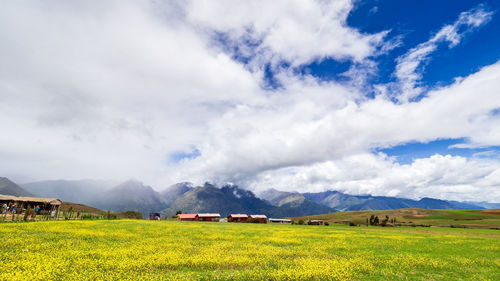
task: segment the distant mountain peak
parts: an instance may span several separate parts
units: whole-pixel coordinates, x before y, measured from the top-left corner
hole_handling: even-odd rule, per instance
[[[0,194],[4,195],[23,196],[35,196],[9,179],[5,177],[0,177]]]

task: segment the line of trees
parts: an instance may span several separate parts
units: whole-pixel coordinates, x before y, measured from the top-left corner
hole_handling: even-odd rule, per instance
[[[396,219],[395,217],[391,218],[388,218],[390,217],[386,215],[384,219],[380,220],[378,216],[372,215],[371,215],[369,219],[367,217],[366,222],[366,224],[373,225],[388,226],[386,225],[391,224],[394,226],[396,223]]]

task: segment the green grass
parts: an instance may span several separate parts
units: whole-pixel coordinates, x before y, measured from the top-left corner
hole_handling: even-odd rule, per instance
[[[488,229],[470,229],[405,227],[389,228],[360,226],[352,227],[341,225],[320,226],[268,224],[243,224],[130,220],[56,221],[0,224],[0,280],[217,280],[500,280],[500,231]]]
[[[373,215],[378,216],[380,220],[384,219],[386,215],[392,218],[396,218],[397,224],[404,225],[412,225],[447,226],[458,225],[471,228],[491,228],[500,229],[500,210],[436,210],[426,209],[411,208],[407,209],[386,210],[376,211],[354,211],[340,212],[320,215],[292,218],[296,220],[323,219],[330,222],[337,223],[345,223],[352,222],[358,224],[366,224],[366,219]]]

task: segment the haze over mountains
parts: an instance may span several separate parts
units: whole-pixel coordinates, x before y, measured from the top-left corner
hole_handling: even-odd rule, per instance
[[[234,185],[225,185],[220,188],[208,183],[201,186],[195,186],[189,182],[177,183],[159,192],[137,180],[131,180],[121,183],[113,181],[91,180],[58,180],[42,181],[18,185],[6,178],[0,178],[0,194],[22,196],[57,197],[64,201],[79,203],[105,210],[120,212],[131,210],[141,212],[145,217],[151,212],[159,212],[164,216],[173,216],[179,210],[185,213],[216,212],[224,216],[234,213],[266,214],[271,217],[286,217],[311,215],[329,213],[339,211],[370,210],[380,210],[406,208],[448,209],[467,209],[500,208],[500,204],[484,202],[465,202],[449,201],[430,198],[423,198],[419,200],[382,196],[360,195],[350,195],[334,190],[315,193],[285,192],[274,189],[269,189],[256,195],[252,192]]]

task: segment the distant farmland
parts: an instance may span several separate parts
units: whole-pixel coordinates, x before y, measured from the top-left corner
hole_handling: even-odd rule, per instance
[[[297,221],[302,220],[306,221],[310,219],[321,219],[333,223],[362,225],[367,224],[367,220],[373,215],[382,220],[387,216],[391,219],[395,219],[396,223],[393,225],[406,226],[431,226],[456,227],[479,228],[487,228],[500,229],[500,209],[472,210],[434,210],[426,209],[410,208],[408,209],[385,210],[377,211],[351,211],[341,212],[319,215],[291,218]],[[390,222],[388,225],[392,225]]]
[[[53,221],[18,223],[5,223],[0,225],[0,280],[188,280],[455,280],[500,280],[500,231],[487,229],[400,227],[353,227],[342,225],[317,226],[299,225],[217,223],[131,220],[84,220],[80,221]]]

